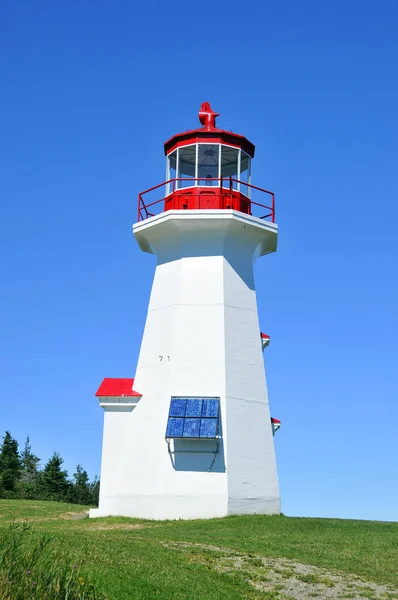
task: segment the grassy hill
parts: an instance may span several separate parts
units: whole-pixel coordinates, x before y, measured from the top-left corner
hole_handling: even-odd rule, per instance
[[[50,533],[56,546],[67,548],[71,559],[109,600],[152,599],[170,600],[189,599],[259,599],[269,600],[337,598],[398,600],[398,523],[257,516],[240,516],[204,521],[157,522],[117,518],[90,520],[85,518],[84,507],[52,502],[0,500],[0,540],[12,521],[22,522],[26,519],[34,523],[35,531]]]

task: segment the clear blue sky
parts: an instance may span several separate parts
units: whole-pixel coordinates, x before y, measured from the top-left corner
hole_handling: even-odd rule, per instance
[[[117,0],[88,1],[2,0],[0,7],[0,113],[1,281],[1,382],[0,431],[8,429],[21,443],[28,432],[34,449],[44,463],[55,449],[61,453],[70,472],[80,461],[92,477],[99,472],[103,414],[93,395],[104,376],[134,376],[155,264],[153,256],[141,253],[130,231],[136,216],[136,193],[164,180],[163,142],[176,132],[196,127],[198,106],[207,99],[220,114],[219,126],[245,135],[256,144],[252,182],[276,192],[279,252],[258,262],[256,272],[261,329],[272,336],[265,356],[272,414],[283,422],[275,439],[284,514],[292,515],[327,516],[398,520],[397,382],[398,294],[397,263],[398,175],[398,1],[357,0],[285,0],[205,3]]]

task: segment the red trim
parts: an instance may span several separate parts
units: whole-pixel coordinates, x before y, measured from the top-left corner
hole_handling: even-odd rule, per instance
[[[250,201],[246,196],[235,190],[215,188],[205,186],[201,187],[195,187],[178,189],[164,199],[164,211],[171,210],[226,209],[230,209],[250,214]]]
[[[181,133],[175,135],[164,143],[165,156],[169,154],[179,147],[197,143],[211,143],[226,144],[235,147],[240,148],[246,152],[250,157],[254,158],[255,146],[248,139],[241,135],[215,128],[210,130],[202,128]]]
[[[110,396],[121,397],[123,396],[140,397],[143,395],[133,390],[134,380],[133,378],[104,378],[96,393],[96,397]]]
[[[270,339],[270,336],[264,333],[262,333],[260,334],[262,339]]]

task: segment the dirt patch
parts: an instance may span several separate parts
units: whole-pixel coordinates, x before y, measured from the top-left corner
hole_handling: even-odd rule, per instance
[[[289,559],[271,559],[258,555],[239,552],[231,549],[215,546],[181,542],[162,543],[164,547],[185,552],[189,561],[205,565],[217,572],[239,575],[257,590],[266,593],[272,593],[274,597],[283,600],[335,600],[339,599],[364,600],[398,600],[398,590],[389,585],[383,585],[365,581],[357,576],[297,562]]]
[[[66,520],[79,520],[87,518],[89,513],[90,512],[86,511],[82,512],[69,512],[58,515],[52,516],[33,516],[11,519],[15,522],[44,522],[57,521],[61,519]]]
[[[22,522],[30,523],[37,522],[46,522],[59,520],[61,518],[60,516],[52,517],[46,517],[28,516],[30,517],[13,518],[12,521],[17,523]]]
[[[151,528],[155,527],[159,527],[160,525],[141,524],[117,523],[112,524],[102,524],[90,526],[89,530],[96,531],[120,530],[133,530]]]
[[[58,518],[69,520],[79,520],[83,519],[88,518],[89,514],[89,511],[86,511],[82,512],[68,512],[63,514]]]

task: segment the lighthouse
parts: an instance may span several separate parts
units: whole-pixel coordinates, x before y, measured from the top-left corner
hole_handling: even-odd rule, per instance
[[[126,516],[160,520],[222,517],[233,514],[279,514],[280,500],[273,434],[279,426],[279,420],[271,419],[262,352],[269,342],[269,336],[260,332],[253,268],[255,260],[276,250],[278,229],[275,220],[274,194],[253,183],[251,164],[256,147],[245,137],[216,127],[217,114],[206,101],[198,112],[201,127],[175,135],[164,144],[167,180],[139,194],[137,220],[132,230],[141,250],[156,256],[156,267],[140,351],[134,378],[104,378],[96,394],[104,413],[104,424],[99,507],[90,511],[90,517]]]

